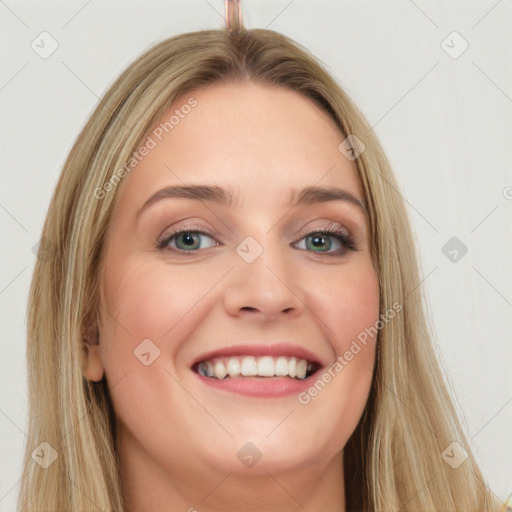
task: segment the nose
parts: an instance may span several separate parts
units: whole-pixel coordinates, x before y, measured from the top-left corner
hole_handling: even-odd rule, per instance
[[[269,244],[263,247],[263,252],[250,264],[236,253],[234,254],[235,268],[230,274],[230,278],[223,293],[223,302],[226,312],[233,316],[246,316],[271,321],[276,319],[283,315],[290,317],[300,315],[304,308],[304,297],[296,271],[290,261],[290,255],[286,254],[287,250],[275,246],[270,248]]]

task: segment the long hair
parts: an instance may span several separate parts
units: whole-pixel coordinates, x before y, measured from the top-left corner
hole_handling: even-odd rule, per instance
[[[441,511],[486,512],[498,508],[472,454],[437,359],[421,286],[414,241],[402,197],[385,154],[363,115],[329,73],[301,45],[274,31],[253,28],[235,37],[224,30],[207,30],[179,35],[157,44],[129,66],[106,93],[78,137],[66,161],[47,213],[29,295],[27,338],[29,408],[23,479],[17,503],[22,512],[49,510],[123,510],[123,495],[115,433],[115,418],[105,378],[99,382],[89,382],[84,376],[84,333],[89,323],[98,317],[98,278],[104,242],[118,191],[119,174],[159,118],[176,98],[213,83],[247,81],[294,90],[315,101],[320,111],[334,120],[340,131],[340,141],[353,134],[366,146],[355,162],[369,216],[371,258],[380,284],[380,311],[387,311],[397,302],[402,305],[401,313],[379,331],[374,375],[370,393],[363,415],[344,451],[347,510],[380,511]],[[31,453],[45,441],[58,456],[46,470],[34,461]],[[469,455],[457,469],[448,464],[442,454],[454,442]],[[103,186],[110,182],[108,194]]]

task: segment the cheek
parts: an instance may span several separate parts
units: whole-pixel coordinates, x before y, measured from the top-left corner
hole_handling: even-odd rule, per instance
[[[366,404],[371,385],[374,365],[377,334],[373,328],[379,320],[379,282],[371,263],[366,262],[360,265],[353,265],[348,269],[332,275],[322,294],[317,287],[315,297],[309,298],[316,304],[316,311],[323,321],[325,335],[335,353],[332,364],[319,373],[309,388],[298,396],[298,400],[308,414],[316,417],[325,429],[325,439],[337,440],[332,444],[327,444],[322,448],[328,452],[342,449],[358,423]]]
[[[351,347],[351,342],[363,333],[378,321],[380,297],[378,278],[370,261],[362,261],[356,264],[340,269],[327,275],[323,282],[317,280],[315,286],[310,286],[310,300],[324,328],[325,335],[338,355],[342,354]],[[368,341],[372,342],[372,338],[368,336]]]
[[[375,329],[379,318],[380,295],[378,278],[371,264],[367,262],[364,266],[354,267],[353,271],[342,276],[337,288],[336,295],[332,297],[332,303],[337,305],[336,311],[331,311],[327,319],[335,332],[330,338],[337,355],[338,364],[335,369],[344,374],[343,379],[340,379],[339,386],[345,379],[344,394],[346,389],[351,389],[350,395],[344,395],[351,403],[354,411],[362,410],[371,382],[375,359],[376,342],[378,333]]]
[[[197,304],[214,281],[206,272],[202,272],[199,267],[192,272],[169,267],[159,262],[143,261],[139,262],[134,258],[111,273],[106,281],[105,307],[114,312],[118,327],[125,328],[134,342],[147,338],[162,339],[174,329],[192,307]]]
[[[204,307],[209,303],[204,298],[213,287],[218,280],[218,275],[198,265],[193,269],[171,267],[163,262],[157,262],[146,257],[133,256],[125,259],[117,265],[107,264],[108,273],[103,282],[102,307],[101,346],[103,363],[108,377],[115,381],[129,370],[139,371],[142,362],[136,357],[149,352],[151,361],[158,353],[157,365],[170,362],[173,356],[199,316],[204,315]]]
[[[163,403],[194,410],[187,395],[174,381],[170,374],[175,374],[173,360],[181,344],[193,327],[198,317],[204,315],[204,306],[201,299],[218,280],[218,276],[202,271],[199,266],[193,271],[180,270],[147,258],[133,256],[127,257],[118,265],[112,265],[111,259],[104,281],[101,314],[103,320],[101,326],[101,355],[115,411],[119,420],[135,432],[140,432],[149,437],[161,428],[167,428],[173,422],[172,410],[162,410]]]

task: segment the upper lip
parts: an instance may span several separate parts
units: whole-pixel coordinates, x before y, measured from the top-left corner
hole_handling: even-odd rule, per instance
[[[321,367],[325,366],[325,362],[318,356],[306,348],[298,345],[286,342],[272,344],[266,343],[261,343],[232,345],[210,351],[202,354],[193,361],[192,366],[202,361],[212,359],[216,357],[245,356],[271,356],[276,357],[280,356],[291,357],[295,357],[299,359],[304,359]]]

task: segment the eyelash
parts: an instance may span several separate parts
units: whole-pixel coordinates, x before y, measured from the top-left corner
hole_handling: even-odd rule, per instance
[[[311,235],[326,235],[338,239],[342,247],[336,251],[332,252],[312,251],[315,254],[330,256],[342,256],[349,251],[357,251],[357,249],[354,245],[352,237],[345,232],[329,225],[327,228],[313,230],[305,234],[299,241]],[[183,234],[198,235],[204,235],[213,239],[213,237],[210,233],[194,228],[183,228],[175,231],[169,235],[158,241],[155,247],[158,250],[169,250],[180,253],[187,254],[191,254],[200,250],[200,249],[189,250],[177,249],[168,247],[169,242]]]

